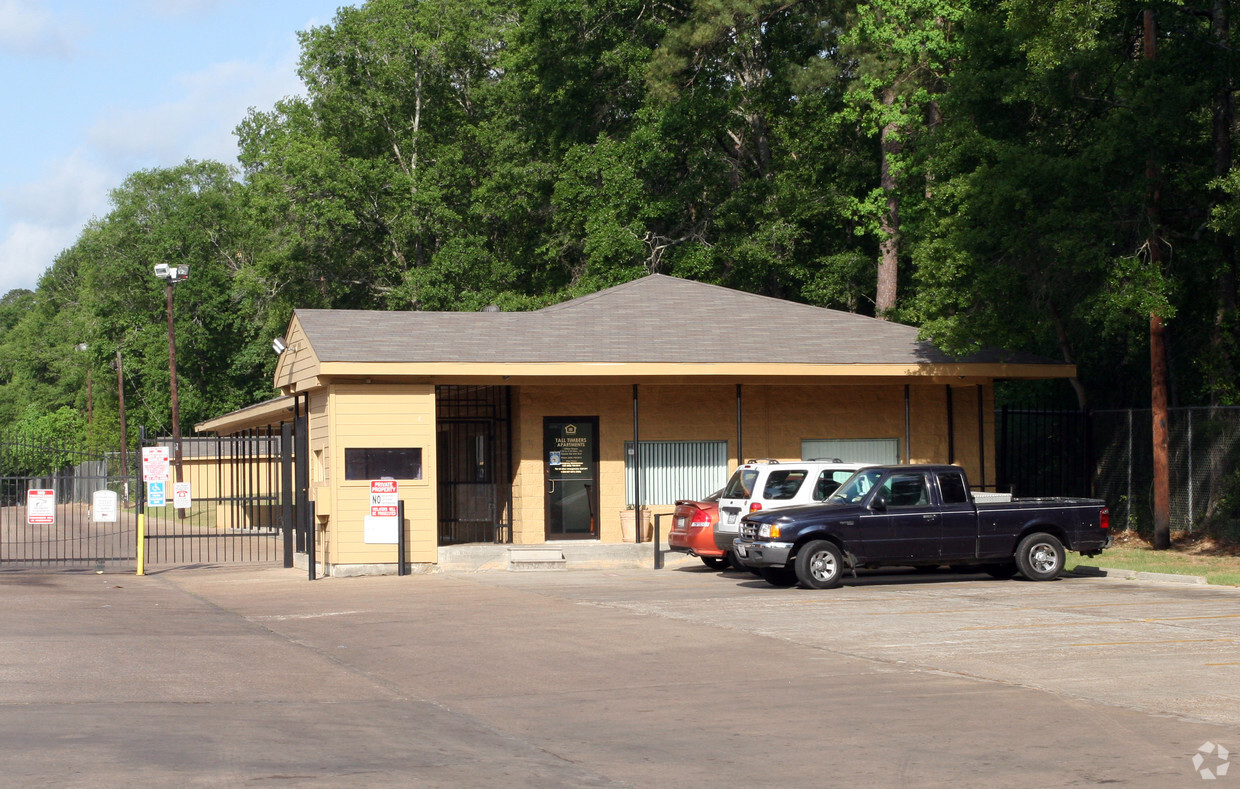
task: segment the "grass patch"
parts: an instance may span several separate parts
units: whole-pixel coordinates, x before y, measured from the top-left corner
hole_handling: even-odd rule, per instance
[[[1091,558],[1069,553],[1066,569],[1071,570],[1079,565],[1181,575],[1204,576],[1209,584],[1240,586],[1240,545],[1227,544],[1182,533],[1172,535],[1172,547],[1164,551],[1154,551],[1150,544],[1134,532],[1125,531],[1116,533],[1114,545],[1098,556]]]

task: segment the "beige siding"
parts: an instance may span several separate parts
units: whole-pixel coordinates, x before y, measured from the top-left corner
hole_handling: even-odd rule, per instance
[[[514,542],[535,544],[545,540],[544,474],[542,421],[544,417],[598,416],[599,420],[600,540],[611,543],[621,539],[620,514],[624,509],[624,443],[633,437],[632,386],[524,386],[514,398]],[[747,385],[742,388],[743,458],[800,459],[803,439],[896,439],[905,456],[905,386],[783,386]],[[732,466],[736,463],[736,390],[734,385],[644,386],[639,387],[639,431],[641,440],[728,440]],[[910,440],[913,462],[948,462],[946,385],[918,385],[909,387]],[[978,482],[977,387],[957,387],[953,394],[955,460]],[[986,386],[984,408],[987,481],[994,482],[993,389]],[[652,512],[670,512],[670,506],[658,506]]]
[[[364,518],[369,511],[369,482],[344,480],[344,449],[349,448],[395,448],[416,447],[422,449],[423,478],[419,480],[400,480],[400,497],[405,507],[408,562],[431,563],[437,561],[436,458],[435,402],[434,387],[429,385],[336,385],[328,388],[330,403],[327,410],[331,425],[326,467],[334,498],[326,555],[330,564],[374,564],[395,563],[395,545],[364,543]]]
[[[274,377],[274,386],[290,391],[298,391],[305,388],[304,383],[318,375],[321,364],[295,315],[286,334],[287,348],[278,361]]]

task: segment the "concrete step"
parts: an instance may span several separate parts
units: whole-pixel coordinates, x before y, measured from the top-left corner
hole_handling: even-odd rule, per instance
[[[508,559],[508,571],[567,570],[567,562],[564,552],[558,548],[536,547],[512,547],[507,549]]]

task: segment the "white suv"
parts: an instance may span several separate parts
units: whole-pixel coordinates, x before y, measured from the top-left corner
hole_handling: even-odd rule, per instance
[[[802,461],[752,460],[738,467],[733,473],[723,490],[718,503],[719,517],[715,524],[714,539],[717,548],[726,551],[731,564],[738,568],[744,566],[734,557],[733,541],[737,536],[741,518],[751,512],[822,502],[838,487],[858,470],[873,464],[844,462],[838,459],[812,459]]]

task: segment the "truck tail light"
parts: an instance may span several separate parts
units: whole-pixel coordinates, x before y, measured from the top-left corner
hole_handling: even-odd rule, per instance
[[[750,504],[749,511],[750,513],[755,512],[762,510],[762,504],[759,502],[754,502]]]
[[[1109,507],[1102,507],[1100,514],[1100,528],[1105,529],[1109,529]]]

